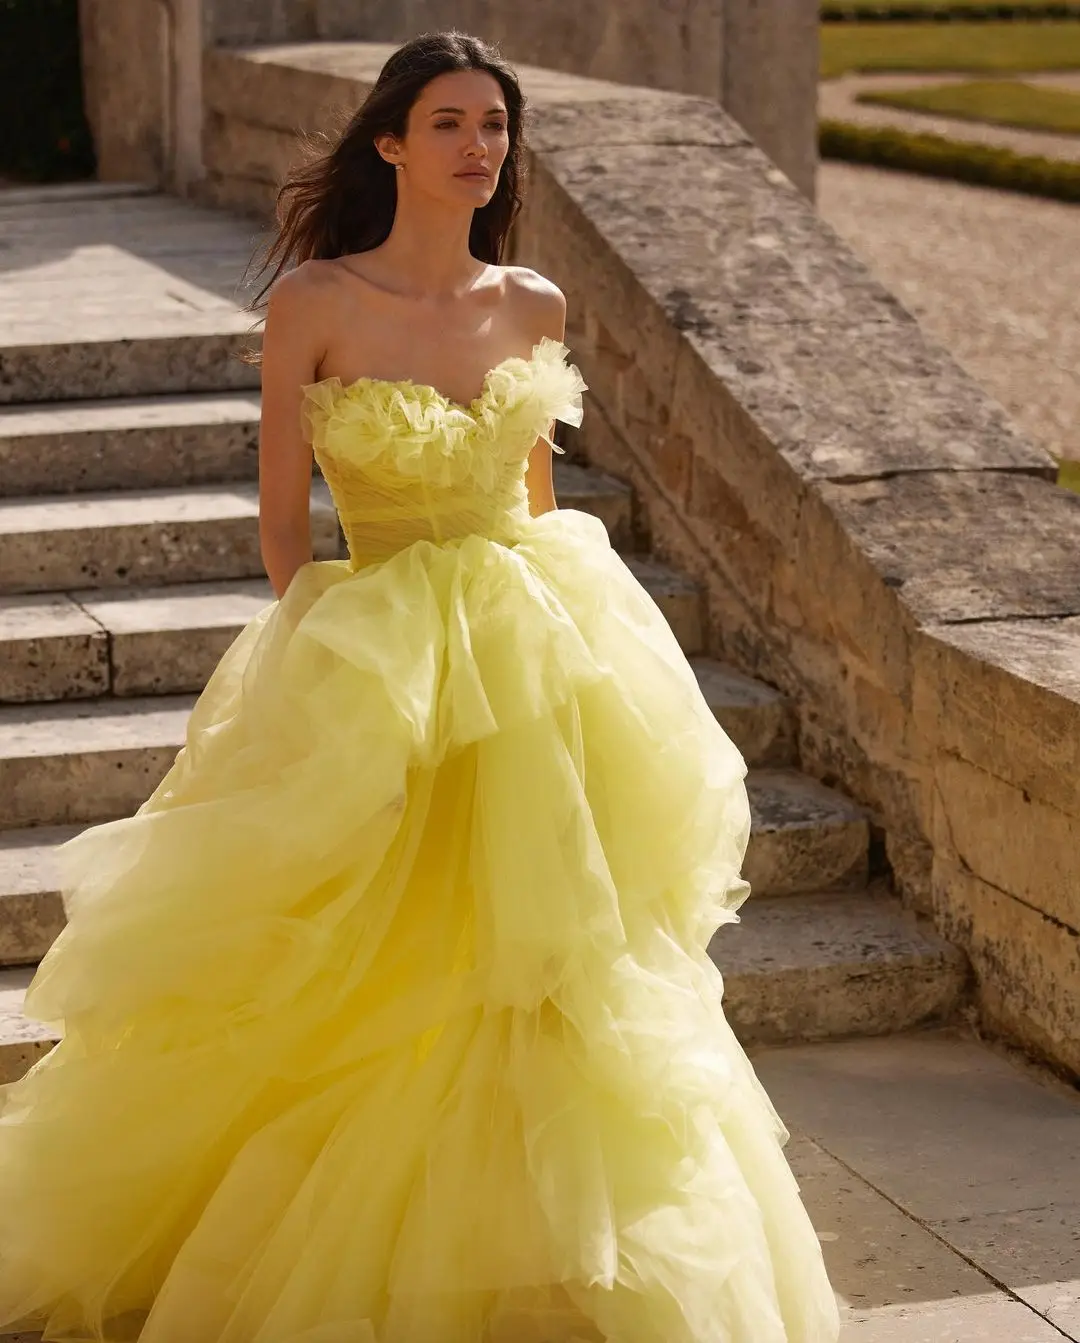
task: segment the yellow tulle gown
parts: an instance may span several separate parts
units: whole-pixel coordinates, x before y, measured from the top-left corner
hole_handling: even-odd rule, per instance
[[[555,419],[579,423],[584,385],[563,344],[549,340],[496,366],[469,407],[413,382],[326,380],[306,388],[306,422],[350,545],[350,560],[311,563],[235,639],[195,707],[184,750],[137,816],[89,829],[61,850],[68,924],[33,979],[26,1011],[65,1030],[61,1044],[0,1096],[0,1326],[35,1321],[47,1338],[182,1343],[823,1343],[837,1338],[837,1311],[815,1236],[782,1149],[787,1134],[723,1017],[721,978],[704,949],[749,893],[739,871],[750,827],[742,757],[712,716],[670,629],[592,517],[569,509],[530,518],[523,474],[529,450]]]

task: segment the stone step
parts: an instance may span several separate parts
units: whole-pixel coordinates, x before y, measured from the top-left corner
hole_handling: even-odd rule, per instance
[[[188,583],[87,591],[26,593],[0,596],[0,703],[44,703],[67,700],[199,692],[235,634],[274,596],[266,579],[228,579],[213,583]],[[725,708],[722,720],[752,763],[780,763],[790,760],[794,739],[786,703],[771,690],[703,659],[698,674],[710,703]],[[691,653],[700,634],[696,591],[653,565],[644,571],[645,582]]]
[[[750,899],[742,908],[740,925],[720,927],[709,946],[709,955],[725,977],[725,1014],[743,1044],[774,1044],[852,1036],[889,1034],[949,1018],[963,1002],[968,986],[969,967],[961,951],[939,937],[929,922],[902,908],[882,882],[862,893],[815,893],[788,899]]]
[[[182,490],[189,487],[256,480],[258,469],[259,394],[255,391],[209,395],[166,396],[0,407],[0,497],[21,498],[82,492]],[[555,459],[555,487],[560,506],[590,512],[603,520],[616,547],[627,548],[631,538],[631,491],[627,485],[597,471]]]
[[[0,830],[98,821],[132,814],[153,791],[181,748],[193,698],[185,696],[78,702],[40,706],[11,706],[0,709]]]
[[[890,1033],[950,1017],[962,1001],[967,981],[967,965],[961,952],[942,940],[930,926],[918,920],[882,889],[859,895],[811,894],[788,900],[752,899],[743,907],[741,924],[722,927],[712,941],[709,954],[724,974],[726,1014],[737,1034],[746,1045]],[[21,1016],[21,1001],[34,971],[31,965],[0,970],[0,1083],[16,1079],[51,1046],[56,1033]]]
[[[262,576],[258,532],[258,492],[255,483],[241,482],[228,486],[208,486],[172,491],[117,492],[0,500],[0,593],[56,592],[97,587],[132,587]],[[329,559],[340,553],[337,520],[321,480],[312,489],[312,534],[316,556]]]
[[[689,660],[705,699],[751,768],[782,767],[794,766],[798,759],[796,714],[790,700],[781,692],[724,664],[705,657],[691,657]]]
[[[3,270],[0,274],[0,404],[257,388],[260,370],[239,356],[258,345],[254,314],[245,311],[241,280],[259,241],[249,222],[163,195],[115,195],[108,199],[57,193],[28,202],[0,193],[0,231],[5,243]]]
[[[257,390],[213,394],[194,394],[95,401],[74,401],[0,408],[0,494],[6,497],[64,494],[69,491],[156,490],[256,479],[260,404]]]
[[[245,579],[206,584],[178,584],[145,589],[125,589],[0,597],[0,702],[39,703],[114,696],[167,695],[199,692],[238,631],[273,599],[273,590],[266,579]]]
[[[0,832],[0,967],[31,965],[41,960],[66,922],[54,850],[58,845],[78,834],[82,827],[42,827],[30,830]]]
[[[98,338],[55,340],[48,331],[29,326],[9,333],[7,341],[0,338],[0,404],[192,392],[205,392],[257,388],[260,380],[259,369],[241,358],[258,340],[250,334],[250,318],[236,319],[214,312],[187,317],[181,332],[168,317],[151,313],[138,323],[114,321],[103,311]]]
[[[9,730],[0,710],[0,778],[7,801],[0,834],[0,965],[33,963],[44,955],[63,922],[53,847],[78,832],[80,824],[132,813],[157,785],[181,745],[190,699],[129,701],[125,712],[93,706],[76,716],[66,704],[51,718],[40,717]],[[834,891],[866,883],[866,818],[846,799],[791,771],[751,771],[747,780],[754,822],[744,870],[757,898],[772,896],[777,903],[797,902],[800,892],[827,887]],[[817,886],[804,874],[815,857],[820,867]],[[799,814],[794,799],[805,797],[805,810]]]
[[[23,999],[33,974],[33,967],[0,968],[0,1086],[19,1079],[41,1056],[48,1052],[58,1037],[58,1033],[47,1026],[26,1019],[22,1012]]]
[[[683,651],[689,656],[701,653],[703,645],[702,596],[699,587],[692,579],[650,556],[623,556],[629,570],[655,601],[671,627]]]
[[[752,820],[752,838],[743,871],[756,896],[795,896],[819,890],[857,890],[865,887],[869,878],[870,819],[862,808],[845,796],[795,769],[751,769],[746,780]]]

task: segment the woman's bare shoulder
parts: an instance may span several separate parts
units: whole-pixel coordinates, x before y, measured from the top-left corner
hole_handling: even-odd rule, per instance
[[[340,273],[335,262],[323,260],[306,260],[278,277],[270,292],[270,302],[279,307],[294,308],[330,298],[338,293],[340,286]]]
[[[509,266],[504,268],[504,277],[506,300],[515,312],[517,325],[537,338],[547,335],[561,338],[565,325],[566,297],[556,284],[536,271],[524,266]]]

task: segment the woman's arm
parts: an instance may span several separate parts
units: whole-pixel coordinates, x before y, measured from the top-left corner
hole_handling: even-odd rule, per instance
[[[562,292],[551,282],[529,273],[531,282],[526,285],[529,319],[528,326],[533,333],[534,344],[546,336],[562,341],[565,333],[566,299]],[[557,509],[553,479],[553,455],[551,447],[545,439],[539,437],[529,454],[525,479],[529,500],[530,515],[535,516]]]
[[[261,556],[276,597],[281,598],[298,569],[312,560],[310,520],[311,450],[305,439],[301,415],[303,385],[315,381],[322,353],[314,343],[316,288],[303,266],[281,277],[270,293],[262,349],[262,397],[259,442],[259,524]]]

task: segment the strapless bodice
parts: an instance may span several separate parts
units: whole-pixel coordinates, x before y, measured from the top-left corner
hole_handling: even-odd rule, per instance
[[[318,464],[334,499],[353,564],[358,566],[384,558],[421,539],[438,543],[477,533],[512,544],[529,519],[525,472],[528,455],[539,436],[548,439],[552,420],[580,425],[585,384],[562,343],[545,337],[528,358],[510,357],[488,371],[481,394],[469,406],[453,401],[432,387],[412,382],[362,378],[348,384],[332,377],[304,387],[304,408],[307,431]]]

